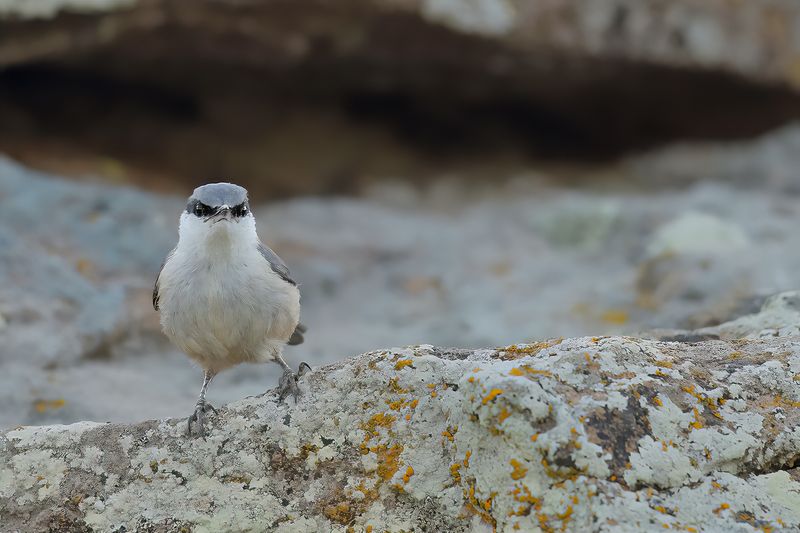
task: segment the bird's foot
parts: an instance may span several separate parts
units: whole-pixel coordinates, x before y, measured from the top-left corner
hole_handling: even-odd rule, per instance
[[[298,384],[298,379],[311,370],[311,366],[304,362],[302,362],[299,366],[298,372],[296,373],[290,370],[288,367],[284,369],[284,372],[280,379],[278,388],[279,398],[279,403],[285,403],[285,399],[291,394],[294,398],[296,404],[301,394]]]
[[[206,434],[206,414],[210,411],[217,415],[217,410],[210,404],[204,401],[198,401],[195,407],[195,411],[193,413],[188,419],[188,434],[205,438]]]

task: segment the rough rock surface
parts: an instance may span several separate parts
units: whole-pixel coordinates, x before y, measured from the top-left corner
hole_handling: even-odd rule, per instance
[[[280,60],[297,60],[313,52],[323,38],[340,54],[363,53],[368,36],[386,20],[402,17],[455,32],[503,44],[490,64],[498,72],[512,67],[519,52],[539,54],[540,64],[562,53],[608,60],[635,61],[668,66],[723,70],[765,81],[777,81],[800,87],[800,42],[793,37],[800,26],[800,7],[791,0],[754,0],[744,3],[732,0],[681,1],[645,0],[574,0],[567,2],[531,2],[527,0],[354,0],[332,3],[306,0],[300,8],[292,1],[293,15],[278,17],[284,28],[253,14],[278,14],[288,3],[279,1],[222,2],[206,1],[191,7],[195,14],[183,10],[178,3],[161,0],[1,0],[0,17],[10,21],[36,21],[35,31],[43,33],[34,42],[21,32],[10,32],[0,43],[0,65],[40,59],[75,50],[100,49],[127,33],[172,24],[189,31],[202,25],[207,31],[258,42],[265,48],[272,45]],[[236,17],[235,11],[250,24],[230,25],[223,30],[222,20]],[[363,24],[361,32],[339,19],[345,12]],[[58,15],[72,16],[72,22],[63,26],[46,24]],[[269,62],[277,59],[253,56],[237,58],[241,62]],[[325,10],[329,21],[325,23],[315,10]],[[420,48],[417,52],[429,54],[430,50]],[[216,13],[217,25],[209,15]]]
[[[797,337],[693,343],[658,342],[621,337],[558,339],[494,350],[452,350],[423,346],[372,352],[314,371],[303,379],[304,396],[297,405],[278,405],[274,393],[238,401],[220,410],[205,441],[185,437],[185,420],[150,421],[132,425],[81,423],[68,426],[20,427],[0,436],[0,512],[4,531],[308,531],[514,531],[766,531],[800,529],[800,473],[794,468],[800,449],[800,341]]]

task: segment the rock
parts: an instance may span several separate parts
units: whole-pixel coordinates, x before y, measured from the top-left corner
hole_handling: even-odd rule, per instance
[[[647,246],[647,254],[651,257],[673,254],[716,255],[738,251],[746,247],[749,243],[749,239],[742,229],[717,217],[705,213],[687,212],[658,229]]]
[[[800,336],[800,291],[789,291],[772,296],[765,301],[759,312],[743,316],[716,326],[701,329],[696,332],[702,334],[711,334],[723,339],[730,340],[744,338],[759,338]]]
[[[297,405],[278,405],[275,392],[238,401],[221,409],[206,440],[185,437],[185,419],[150,421],[131,425],[80,423],[68,426],[19,427],[0,436],[0,512],[9,531],[222,531],[233,530],[310,531],[485,531],[542,530],[583,531],[756,531],[800,528],[800,487],[794,462],[800,450],[800,392],[795,378],[800,370],[800,343],[796,337],[684,344],[615,337],[555,340],[492,350],[439,349],[428,345],[372,352],[314,371],[302,379],[303,396]]]
[[[800,86],[796,63],[800,45],[791,38],[792,31],[800,25],[800,9],[793,1],[757,0],[733,7],[728,0],[710,0],[701,4],[687,0],[665,3],[654,0],[604,0],[587,3],[577,0],[562,3],[530,2],[523,0],[367,0],[344,2],[336,6],[303,1],[283,28],[266,18],[252,16],[281,13],[281,2],[247,2],[247,10],[238,2],[205,1],[191,13],[164,0],[31,0],[24,2],[1,0],[0,16],[11,22],[37,20],[36,30],[52,39],[40,39],[40,46],[20,47],[21,32],[14,32],[0,42],[0,65],[52,57],[54,53],[69,53],[75,50],[99,49],[136,31],[156,29],[174,24],[190,31],[204,28],[250,40],[258,34],[262,47],[274,44],[272,61],[306,56],[314,52],[313,39],[326,38],[341,53],[363,53],[372,41],[374,28],[402,16],[422,31],[423,24],[446,28],[454,33],[492,40],[500,45],[487,63],[493,71],[503,72],[516,65],[520,52],[528,56],[527,67],[552,66],[561,54],[597,60],[633,61],[665,66],[725,71],[767,82]],[[60,26],[52,20],[79,13],[86,22]],[[346,12],[367,24],[358,32],[341,18]],[[235,19],[251,21],[251,26],[219,23]],[[253,57],[230,58],[240,62],[266,61]],[[411,54],[429,54],[432,50],[420,48]],[[321,25],[320,9],[330,17]],[[393,45],[407,48],[404,42]]]
[[[800,191],[800,176],[796,170],[800,162],[800,126],[796,121],[786,126],[745,141],[735,142],[684,142],[627,159],[623,164],[634,180],[649,186],[682,186],[700,181],[719,181],[745,189],[767,189],[794,194]]]
[[[531,155],[570,160],[607,160],[675,140],[748,138],[800,118],[800,44],[791,36],[800,23],[800,6],[787,0],[753,0],[732,5],[730,0],[563,0],[559,2],[519,0],[295,0],[287,10],[285,0],[200,0],[190,3],[167,0],[1,0],[0,5],[0,116],[0,150],[40,167],[79,174],[88,169],[130,182],[163,188],[171,179],[188,185],[208,173],[245,177],[262,198],[360,192],[378,176],[412,175],[425,184],[440,171],[494,180],[493,169],[512,165],[522,170]],[[56,87],[62,104],[44,105]],[[103,116],[98,121],[76,119],[71,109],[80,110],[80,117]]]

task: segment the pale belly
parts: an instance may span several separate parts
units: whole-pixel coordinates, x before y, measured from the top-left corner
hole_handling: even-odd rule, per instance
[[[175,263],[164,278],[181,279],[183,283],[165,283],[161,288],[161,321],[164,332],[178,347],[204,367],[217,371],[242,362],[263,362],[273,360],[280,355],[283,346],[292,334],[299,320],[299,293],[296,287],[286,283],[268,269],[255,268],[250,271],[241,268],[233,269],[222,266],[179,276],[180,265]]]

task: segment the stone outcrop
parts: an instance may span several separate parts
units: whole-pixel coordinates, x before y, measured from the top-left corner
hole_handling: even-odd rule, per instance
[[[794,38],[800,25],[800,5],[790,0],[571,0],[558,2],[522,0],[196,0],[0,0],[0,150],[42,168],[63,172],[65,158],[73,174],[109,172],[155,186],[163,185],[163,176],[187,182],[208,172],[251,177],[250,190],[263,190],[269,197],[359,191],[376,176],[408,176],[427,183],[432,153],[444,168],[486,176],[474,167],[475,159],[515,157],[610,158],[677,140],[748,138],[800,118],[800,40]],[[56,105],[50,95],[56,87],[60,97]]]
[[[551,2],[520,0],[349,0],[335,3],[309,0],[291,2],[268,0],[240,2],[209,0],[187,4],[165,0],[1,0],[0,17],[11,22],[27,22],[48,38],[37,37],[33,46],[20,46],[20,42],[34,43],[32,33],[8,31],[0,41],[0,65],[47,58],[60,53],[103,48],[133,32],[174,25],[179,30],[208,32],[207,38],[246,41],[266,52],[270,48],[272,55],[228,55],[228,59],[237,62],[297,61],[314,53],[322,38],[336,54],[364,55],[380,36],[374,30],[405,21],[405,29],[443,28],[453,33],[500,44],[484,63],[499,72],[526,64],[544,68],[561,54],[606,60],[623,60],[675,67],[721,70],[764,81],[800,86],[800,71],[797,66],[800,44],[793,36],[800,25],[800,7],[790,0],[755,0],[745,3],[728,0],[691,1],[618,0]],[[408,49],[406,40],[396,41],[394,51],[400,53],[399,45],[419,60],[448,50]],[[462,55],[469,62],[476,58],[455,48],[448,52]],[[233,51],[235,47],[216,51],[222,55]],[[53,23],[60,16],[67,20]]]
[[[491,350],[457,350],[421,346],[372,352],[314,371],[303,378],[304,395],[297,405],[279,405],[274,392],[221,407],[206,440],[185,437],[185,419],[150,421],[132,425],[81,423],[67,426],[19,427],[0,436],[0,512],[4,531],[410,531],[654,531],[787,531],[800,529],[800,472],[794,467],[800,450],[800,341],[795,337],[689,343],[651,341],[624,337],[558,339]]]

